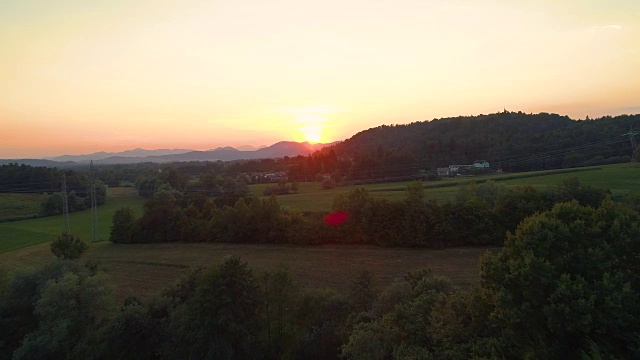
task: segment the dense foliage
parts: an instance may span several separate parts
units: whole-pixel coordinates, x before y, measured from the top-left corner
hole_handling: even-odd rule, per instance
[[[373,244],[384,246],[413,246],[437,248],[467,245],[501,245],[506,231],[513,231],[522,220],[536,212],[547,210],[557,203],[574,199],[585,205],[598,206],[610,193],[606,190],[581,185],[576,178],[570,178],[558,186],[543,190],[527,187],[505,188],[491,181],[478,186],[472,183],[461,187],[456,201],[443,203],[426,200],[421,181],[413,183],[407,188],[405,201],[395,202],[373,198],[364,188],[357,188],[346,194],[338,194],[334,200],[333,211],[347,214],[347,220],[340,224],[328,225],[320,214],[303,214],[294,210],[283,210],[274,195],[265,200],[252,198],[237,190],[242,185],[228,178],[223,182],[223,192],[218,198],[210,198],[199,192],[181,193],[164,182],[145,204],[143,216],[135,221],[130,210],[123,209],[114,214],[111,240],[118,243],[186,241],[193,242],[271,243],[317,244],[331,242]]]
[[[36,167],[14,164],[0,165],[0,192],[19,193],[46,193],[51,194],[42,204],[41,214],[46,216],[59,214],[63,212],[62,178],[64,173],[66,182],[68,207],[70,212],[82,210],[90,207],[90,179],[83,173],[71,170],[60,170],[56,168]],[[96,200],[98,205],[104,204],[106,200],[106,187],[100,182],[96,182]]]
[[[380,169],[407,168],[412,164],[421,168],[471,163],[477,159],[487,159],[493,168],[503,168],[509,171],[526,171],[601,164],[608,162],[628,162],[632,151],[628,137],[624,136],[631,128],[640,128],[640,115],[609,116],[593,120],[572,120],[565,116],[544,113],[532,114],[505,111],[501,113],[474,116],[438,119],[404,125],[382,126],[363,131],[331,148],[340,157],[355,158],[355,162],[368,162],[367,169]],[[404,157],[406,163],[385,160],[380,154],[390,150],[402,154],[410,154],[410,158]]]
[[[9,277],[0,275],[0,358],[101,359],[119,358],[152,359],[196,358],[201,359],[470,359],[512,358],[517,359],[637,359],[640,354],[640,274],[638,267],[640,252],[640,214],[628,207],[606,200],[596,207],[582,205],[576,200],[556,204],[549,210],[536,213],[525,220],[509,235],[502,249],[486,254],[481,261],[481,285],[467,290],[456,288],[448,279],[432,275],[428,270],[414,271],[384,290],[376,286],[376,279],[367,271],[356,274],[345,292],[300,287],[284,266],[262,273],[255,273],[237,257],[228,257],[211,269],[193,269],[158,298],[146,304],[129,297],[118,310],[114,305],[110,288],[101,274],[75,261],[58,260],[39,269],[23,270]]]
[[[57,257],[64,260],[72,260],[77,259],[88,249],[88,245],[83,241],[76,235],[69,232],[65,232],[60,235],[51,243],[50,247],[53,254]]]

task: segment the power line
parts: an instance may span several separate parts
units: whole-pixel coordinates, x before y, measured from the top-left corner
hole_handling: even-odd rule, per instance
[[[66,175],[63,171],[62,180],[62,189],[63,211],[63,215],[65,228],[65,232],[68,233],[70,232],[69,217],[68,199],[67,196],[66,179]]]
[[[95,242],[97,241],[97,203],[96,196],[95,179],[94,172],[93,161],[91,161],[90,166],[90,192],[92,212],[92,241]]]
[[[629,135],[629,138],[631,142],[632,150],[632,160],[636,160],[638,155],[637,150],[638,146],[635,140],[635,135],[640,134],[640,132],[633,131],[633,127],[631,125],[630,127],[630,131],[626,134],[624,135]]]

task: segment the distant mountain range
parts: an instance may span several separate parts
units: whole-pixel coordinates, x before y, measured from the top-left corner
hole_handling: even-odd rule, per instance
[[[249,145],[242,146],[238,148],[228,147],[222,147],[205,151],[198,151],[186,149],[170,149],[148,150],[139,148],[116,153],[100,152],[84,155],[66,155],[43,159],[0,159],[0,165],[11,163],[16,163],[34,166],[44,166],[51,167],[60,166],[65,167],[86,164],[92,161],[96,164],[126,164],[146,162],[160,163],[198,161],[217,161],[248,160],[253,159],[291,157],[301,155],[305,156],[333,144],[316,144],[282,141],[267,147],[256,148]]]
[[[118,152],[99,152],[83,155],[64,155],[45,159],[60,162],[72,161],[75,162],[93,161],[105,159],[112,157],[134,157],[157,156],[179,154],[194,151],[190,149],[167,149],[149,150],[139,148]]]

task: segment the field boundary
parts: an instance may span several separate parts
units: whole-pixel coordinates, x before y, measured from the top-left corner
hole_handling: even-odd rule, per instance
[[[481,184],[489,181],[493,181],[497,182],[545,176],[569,173],[593,171],[601,170],[601,167],[590,167],[588,168],[579,168],[569,169],[551,170],[532,173],[526,173],[507,175],[494,178],[489,178],[483,177],[483,178],[455,181],[451,181],[444,183],[429,184],[423,185],[424,189],[436,188],[453,187],[463,185],[467,185],[471,183]],[[394,188],[374,189],[370,190],[370,192],[401,191],[406,190],[406,187],[392,187]]]
[[[154,261],[134,261],[114,260],[108,260],[107,263],[117,263],[126,264],[145,265],[154,266],[167,267],[185,269],[189,268],[191,266],[181,264],[165,263]]]

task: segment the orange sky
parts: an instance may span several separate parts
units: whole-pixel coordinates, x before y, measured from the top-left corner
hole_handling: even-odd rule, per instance
[[[504,1],[352,0],[299,1],[290,0],[246,1],[153,1],[7,0],[0,2],[0,139],[0,158],[48,156],[122,150],[139,147],[211,149],[219,146],[268,145],[281,140],[311,140],[324,142],[345,139],[359,131],[379,125],[502,111],[556,112],[577,118],[640,112],[640,2],[635,0]]]

